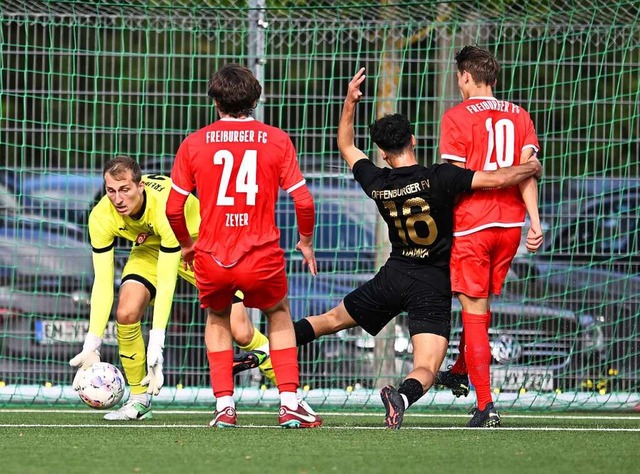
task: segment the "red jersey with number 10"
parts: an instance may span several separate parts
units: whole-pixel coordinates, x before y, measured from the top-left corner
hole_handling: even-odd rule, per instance
[[[511,102],[498,100],[493,97],[473,97],[450,109],[443,116],[441,127],[440,152],[442,160],[464,163],[465,168],[477,171],[490,171],[519,164],[521,152],[528,147],[539,151],[538,141],[533,123],[527,111]],[[454,212],[454,235],[459,236],[469,234],[490,227],[516,227],[524,225],[526,209],[518,185],[507,188],[480,190],[462,194]]]
[[[278,245],[280,233],[275,224],[275,209],[279,187],[290,193],[304,185],[305,181],[298,165],[295,149],[288,135],[280,129],[267,125],[250,117],[241,119],[224,118],[189,135],[182,143],[177,153],[171,175],[174,189],[183,194],[191,192],[196,187],[201,209],[201,223],[196,248],[211,254],[221,266],[232,266],[252,249],[271,243]]]

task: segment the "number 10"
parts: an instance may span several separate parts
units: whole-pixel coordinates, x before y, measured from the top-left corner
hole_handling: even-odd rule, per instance
[[[514,162],[515,136],[515,128],[513,122],[508,119],[501,119],[496,122],[494,127],[492,118],[488,118],[485,123],[488,134],[486,159],[483,171],[492,171],[500,168],[512,166]],[[491,160],[494,150],[495,147],[495,162]]]

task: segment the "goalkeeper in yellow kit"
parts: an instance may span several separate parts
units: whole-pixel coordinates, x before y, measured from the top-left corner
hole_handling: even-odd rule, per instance
[[[151,418],[151,395],[157,395],[164,384],[163,367],[163,348],[177,277],[179,276],[195,285],[194,273],[182,265],[180,246],[165,216],[165,206],[171,187],[171,179],[161,175],[142,175],[137,161],[125,156],[119,156],[105,163],[104,174],[106,194],[90,212],[89,229],[95,277],[91,297],[90,323],[82,351],[69,362],[74,367],[85,368],[99,360],[102,337],[107,325],[114,297],[114,241],[116,237],[122,237],[134,243],[122,274],[116,313],[117,337],[120,358],[130,389],[130,398],[121,408],[104,416],[108,420],[138,420]],[[232,309],[231,322],[233,337],[242,349],[264,354],[264,358],[255,362],[273,383],[273,372],[268,353],[268,339],[252,325],[241,299],[236,295]],[[197,237],[200,219],[198,198],[190,194],[185,206],[185,215],[188,228],[193,238]],[[154,305],[152,326],[146,351],[141,329],[141,322],[145,309],[152,301]]]

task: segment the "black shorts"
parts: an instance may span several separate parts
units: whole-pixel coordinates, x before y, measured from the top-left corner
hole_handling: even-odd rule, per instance
[[[343,300],[346,309],[350,315],[365,331],[374,336],[396,316],[405,310],[408,314],[408,327],[410,335],[425,333],[430,333],[443,336],[448,340],[451,328],[451,294],[449,272],[438,268],[429,269],[434,274],[427,281],[418,280],[385,265],[380,270],[374,278],[350,293]]]

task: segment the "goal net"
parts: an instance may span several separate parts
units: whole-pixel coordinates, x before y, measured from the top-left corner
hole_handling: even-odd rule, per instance
[[[640,31],[637,1],[428,2],[358,1],[133,1],[4,0],[0,16],[0,403],[80,403],[70,386],[74,373],[67,361],[80,350],[88,324],[89,297],[93,275],[85,218],[102,189],[101,167],[105,160],[120,153],[137,158],[145,173],[170,173],[173,156],[184,136],[216,119],[206,88],[212,72],[227,62],[245,63],[257,73],[265,91],[255,115],[290,133],[317,207],[316,245],[320,276],[309,277],[295,251],[295,214],[286,196],[279,200],[277,213],[287,260],[293,319],[328,311],[353,289],[371,277],[387,256],[388,246],[374,206],[358,188],[336,147],[336,129],[348,82],[358,68],[365,67],[367,76],[356,118],[356,144],[375,159],[377,151],[368,138],[368,124],[386,113],[401,112],[412,120],[420,163],[428,165],[437,161],[440,118],[445,110],[458,102],[454,55],[464,45],[477,44],[493,51],[502,65],[495,95],[522,105],[531,113],[540,139],[544,175],[540,183],[540,210],[545,229],[545,247],[534,256],[519,250],[501,297],[492,303],[492,384],[499,406],[532,409],[630,408],[638,404],[640,289],[639,263],[640,129]],[[303,395],[317,406],[378,406],[380,385],[399,382],[412,368],[412,350],[403,314],[375,339],[355,329],[322,338],[299,351]],[[204,317],[194,288],[179,281],[165,348],[166,384],[157,402],[185,406],[213,402],[203,338]],[[236,377],[238,404],[277,403],[277,392],[256,369]],[[425,407],[472,406],[474,395],[457,400],[443,387],[434,387],[418,404]],[[454,301],[451,341],[443,367],[456,361],[461,327],[459,305]],[[104,337],[103,360],[119,365],[113,320]],[[254,324],[266,331],[264,317],[252,310]],[[118,260],[126,259],[126,245],[119,243]]]

